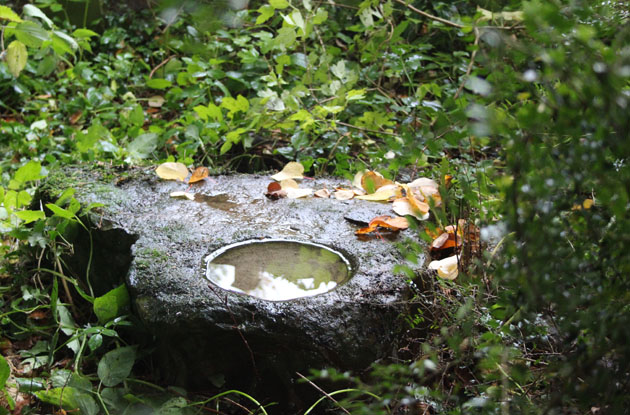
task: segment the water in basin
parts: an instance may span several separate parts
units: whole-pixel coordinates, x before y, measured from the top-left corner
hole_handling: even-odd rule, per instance
[[[346,282],[350,276],[350,264],[341,254],[323,245],[312,243],[272,239],[274,240],[258,240],[242,242],[223,247],[210,254],[207,258],[206,278],[220,287],[232,291],[250,295],[266,300],[279,301],[315,295],[327,292]]]

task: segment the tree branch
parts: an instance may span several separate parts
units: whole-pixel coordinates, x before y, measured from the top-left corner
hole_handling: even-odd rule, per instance
[[[466,26],[432,15],[419,9],[407,3],[403,0],[395,0],[396,2],[401,4],[405,6],[411,10],[427,18],[432,20],[437,21],[446,25],[458,28],[462,28]]]

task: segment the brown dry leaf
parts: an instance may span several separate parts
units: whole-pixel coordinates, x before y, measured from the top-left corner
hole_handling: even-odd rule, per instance
[[[83,114],[84,113],[80,110],[76,112],[71,116],[70,115],[69,122],[70,124],[75,125],[79,120]]]
[[[188,168],[183,163],[175,162],[166,162],[157,167],[156,174],[161,178],[167,180],[173,180],[184,181],[189,173]]]
[[[374,193],[383,186],[393,184],[392,180],[385,179],[380,173],[372,171],[367,171],[362,175],[361,180],[361,187],[369,194]]]
[[[148,106],[154,108],[158,108],[162,107],[165,101],[165,98],[161,96],[152,96],[148,98]]]
[[[462,239],[460,235],[454,235],[456,233],[446,232],[435,238],[431,245],[431,251],[451,249],[451,248],[460,247],[462,244]]]
[[[35,310],[28,315],[28,318],[34,320],[44,320],[48,318],[49,316],[47,312],[40,310]]]
[[[341,188],[337,188],[333,194],[336,199],[339,200],[347,200],[352,199],[355,195],[354,191],[352,190],[345,189]]]
[[[314,193],[314,196],[320,198],[330,198],[331,194],[329,190],[325,188],[319,190]]]
[[[406,197],[395,199],[392,205],[394,212],[401,216],[410,215],[415,217],[420,220],[425,220],[429,218],[429,204],[419,201],[413,196],[408,196]]]
[[[303,177],[304,168],[302,164],[297,162],[288,162],[284,167],[281,172],[280,172],[270,177],[278,182],[288,179],[302,179]]]
[[[368,226],[357,230],[354,234],[365,234],[370,233],[376,231],[378,227],[387,229],[391,231],[397,231],[407,229],[409,226],[407,219],[403,217],[393,217],[384,215],[376,217],[370,221]]]
[[[209,172],[208,168],[201,166],[195,169],[192,174],[188,182],[190,184],[198,182],[208,177],[209,176]]]
[[[278,199],[287,197],[287,191],[283,190],[279,182],[271,182],[268,186],[267,191],[265,194],[265,196],[272,200],[276,200]]]
[[[407,229],[409,226],[408,220],[404,217],[398,217],[383,216],[373,219],[369,224],[374,224],[380,227],[387,228],[395,231]]]
[[[450,280],[454,280],[458,275],[458,267],[459,257],[456,255],[454,255],[438,261],[433,261],[428,265],[429,269],[437,270],[439,277]]]

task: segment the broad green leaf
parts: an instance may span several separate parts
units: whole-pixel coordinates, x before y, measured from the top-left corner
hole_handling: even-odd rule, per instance
[[[184,410],[189,405],[187,400],[182,397],[176,397],[168,400],[157,410],[156,415],[181,415],[185,413]]]
[[[313,23],[317,25],[318,25],[326,21],[328,17],[328,12],[323,8],[318,8],[317,12],[313,19]]]
[[[51,203],[49,203],[45,206],[52,211],[54,215],[59,216],[63,218],[73,220],[75,219],[75,215],[71,212],[70,211]]]
[[[171,86],[172,82],[168,80],[164,79],[157,78],[153,78],[148,80],[146,84],[149,88],[158,89],[165,89]]]
[[[102,296],[95,298],[93,306],[94,312],[97,317],[99,322],[103,324],[127,312],[130,303],[130,299],[128,291],[125,285],[122,285],[108,292]]]
[[[206,121],[211,118],[218,122],[223,122],[223,115],[219,107],[211,103],[207,106],[197,106],[192,109],[198,114],[198,115],[202,120]]]
[[[144,111],[140,105],[136,105],[129,113],[128,118],[131,123],[136,126],[141,127],[144,123],[145,119],[144,115]]]
[[[49,40],[50,34],[37,23],[32,21],[25,21],[20,23],[14,28],[12,30],[17,39],[29,47],[35,48],[39,48],[43,42]]]
[[[56,53],[60,55],[69,54],[73,54],[74,50],[71,44],[69,44],[67,40],[63,37],[62,37],[57,34],[63,32],[53,32],[51,45],[53,49]],[[66,37],[68,36],[64,34]]]
[[[111,387],[120,383],[126,379],[132,370],[136,355],[135,347],[131,346],[120,347],[105,354],[98,364],[97,373],[99,378],[105,386]]]
[[[14,180],[21,184],[23,184],[30,181],[38,180],[46,176],[41,175],[41,162],[31,160],[17,170],[14,176]]]
[[[26,210],[22,211],[13,212],[17,217],[24,221],[25,224],[27,224],[38,220],[45,219],[45,215],[44,212],[40,211]]]
[[[7,48],[5,57],[9,70],[13,76],[17,78],[26,65],[28,55],[26,47],[23,43],[18,40],[15,40],[11,42]]]
[[[358,100],[365,98],[365,94],[366,90],[365,89],[361,89],[359,90],[352,90],[348,91],[346,95],[346,99],[349,101]]]
[[[0,357],[0,389],[4,388],[8,379],[10,375],[10,368],[7,361],[5,359],[1,354]]]
[[[22,22],[23,20],[12,10],[9,7],[0,5],[0,20],[8,20],[14,22]]]
[[[288,7],[290,5],[287,0],[270,0],[269,3],[274,9],[284,9]]]
[[[90,38],[96,36],[100,36],[95,32],[91,30],[84,28],[78,28],[80,29],[76,29],[73,33],[73,36],[77,38],[82,38],[82,39],[86,38]]]
[[[23,7],[23,10],[25,15],[38,18],[45,22],[48,27],[51,28],[53,27],[53,22],[37,7],[31,4],[28,4]]]
[[[158,135],[154,133],[145,133],[147,134],[142,134],[137,137],[128,145],[127,150],[133,158],[146,158],[152,152],[157,148],[157,143]]]
[[[291,18],[295,25],[301,29],[304,35],[306,32],[306,25],[302,15],[299,10],[295,10],[291,15]]]
[[[278,33],[274,40],[274,47],[281,49],[285,49],[291,47],[295,43],[297,35],[295,29],[291,27],[283,27],[278,30]]]
[[[465,84],[466,89],[468,89],[475,93],[480,95],[485,96],[489,95],[492,89],[491,84],[484,79],[476,76],[472,76],[468,78]]]
[[[66,410],[74,410],[78,408],[78,404],[76,398],[78,391],[71,387],[60,387],[47,390],[34,392],[34,395],[38,397],[42,402],[58,407],[60,406]]]
[[[257,10],[260,14],[257,18],[255,24],[261,24],[265,22],[274,15],[275,11],[274,8],[269,5],[263,5]]]
[[[60,38],[65,42],[66,42],[71,49],[72,50],[71,52],[78,49],[80,47],[79,46],[75,39],[70,36],[64,32],[60,31],[53,31],[54,36],[58,36]]]
[[[249,108],[249,103],[247,99],[240,95],[238,95],[237,99],[230,97],[224,97],[221,103],[221,107],[229,110],[228,115],[231,119],[238,112],[246,112]]]

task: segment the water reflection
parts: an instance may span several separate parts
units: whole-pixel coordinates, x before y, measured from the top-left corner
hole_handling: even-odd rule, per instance
[[[324,293],[347,281],[349,277],[349,263],[337,253],[321,245],[280,240],[267,240],[235,244],[221,249],[208,256],[206,278],[222,288],[274,301],[286,300]]]

